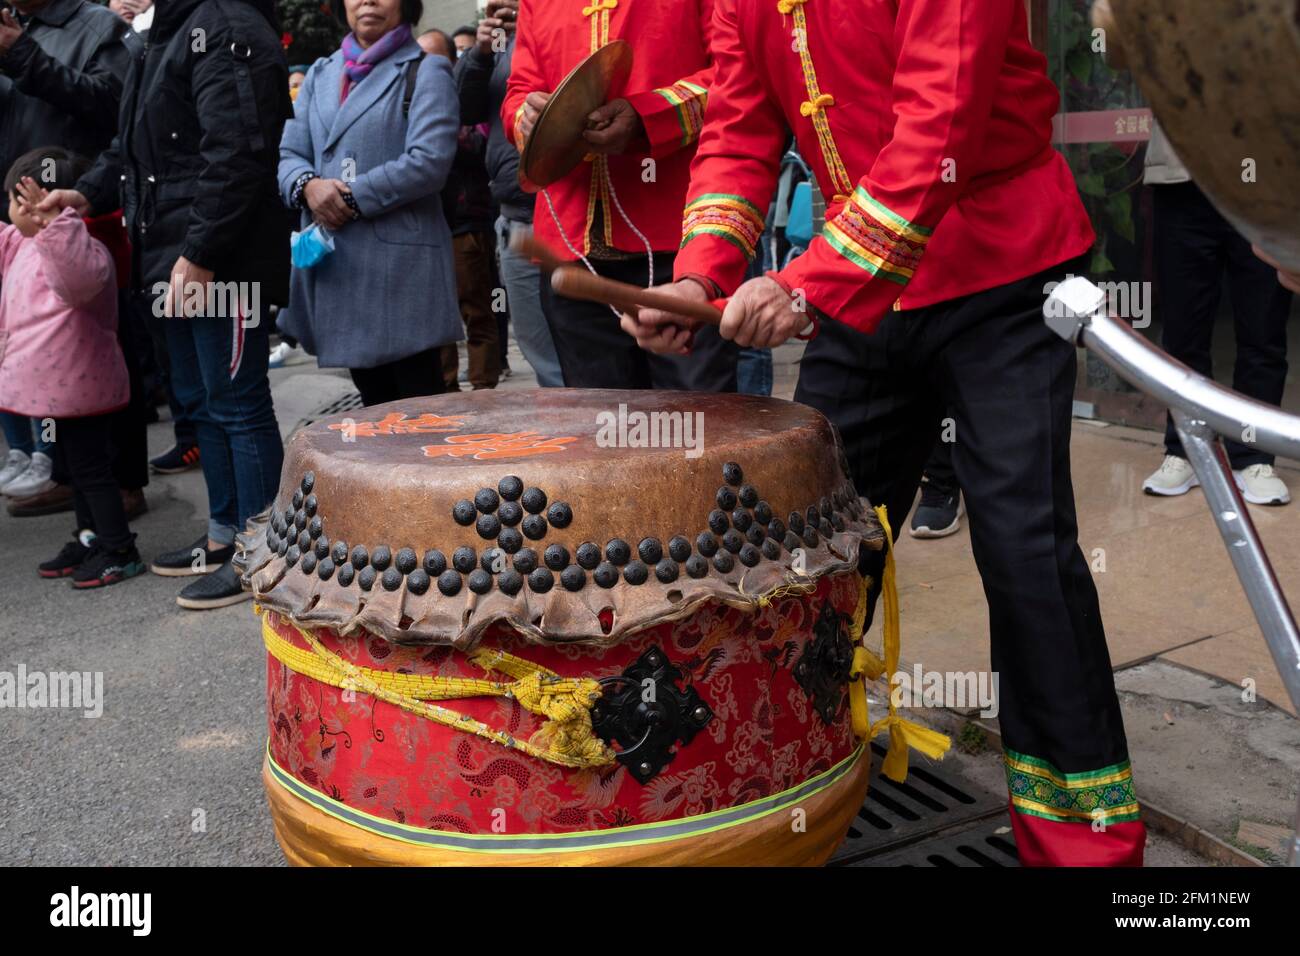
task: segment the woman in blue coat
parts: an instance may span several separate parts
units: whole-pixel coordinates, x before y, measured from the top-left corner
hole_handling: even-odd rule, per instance
[[[279,186],[286,204],[302,210],[302,229],[316,221],[332,234],[335,250],[311,268],[294,268],[289,307],[279,320],[280,327],[316,356],[322,367],[347,367],[366,405],[443,391],[438,347],[464,338],[458,308],[450,234],[439,197],[456,151],[460,109],[447,59],[423,56],[411,33],[422,12],[421,0],[334,0],[334,7],[351,29],[340,50],[310,67],[281,140]]]

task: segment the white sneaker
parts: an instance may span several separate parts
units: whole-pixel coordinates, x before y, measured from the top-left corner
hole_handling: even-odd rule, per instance
[[[269,360],[269,368],[280,368],[288,365],[301,364],[310,359],[304,349],[299,346],[291,346],[286,342],[282,341],[271,350]]]
[[[0,489],[23,473],[29,465],[31,460],[30,456],[19,450],[11,449],[8,453],[3,465],[0,469]]]
[[[1255,464],[1234,472],[1234,477],[1238,488],[1247,502],[1259,505],[1285,505],[1291,500],[1287,486],[1276,474],[1273,466],[1266,464]]]
[[[1166,455],[1160,467],[1143,482],[1143,490],[1148,494],[1166,496],[1174,496],[1183,495],[1201,483],[1187,459],[1172,455]]]
[[[28,497],[46,490],[54,484],[51,479],[52,471],[52,459],[42,452],[35,452],[32,456],[27,468],[18,476],[0,488],[0,492],[9,497],[18,498]]]

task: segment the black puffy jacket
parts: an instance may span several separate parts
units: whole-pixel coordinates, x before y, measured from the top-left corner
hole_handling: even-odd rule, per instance
[[[286,64],[270,0],[161,0],[144,44],[133,59],[124,84],[118,136],[78,186],[98,214],[122,206],[134,246],[134,283],[139,290],[167,281],[171,267],[180,256],[215,272],[217,282],[259,282],[262,302],[284,304],[288,293],[290,222],[279,199],[276,177],[280,136],[291,111]]]
[[[53,0],[28,18],[24,32],[0,60],[0,179],[20,155],[42,146],[61,146],[79,153],[92,161],[113,141],[128,53],[121,39],[130,27],[107,9],[82,0]]]
[[[532,223],[535,197],[523,191],[518,182],[519,153],[514,143],[506,138],[500,116],[500,107],[505,98],[515,42],[513,34],[505,51],[497,54],[483,54],[475,45],[456,64],[454,74],[460,99],[463,124],[489,123],[490,131],[486,149],[486,168],[490,178],[492,199],[496,201],[507,220]]]

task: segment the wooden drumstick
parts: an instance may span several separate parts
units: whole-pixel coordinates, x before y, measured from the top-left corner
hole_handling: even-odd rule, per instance
[[[528,233],[518,232],[511,237],[510,248],[518,254],[536,260],[544,271],[551,273],[551,283],[553,291],[567,297],[608,304],[624,312],[635,314],[639,308],[651,308],[685,316],[715,327],[721,323],[722,311],[714,305],[688,301],[656,291],[594,275],[564,259],[549,246]]]
[[[704,324],[715,326],[721,324],[722,312],[713,305],[681,299],[675,296],[595,275],[583,268],[568,263],[555,269],[550,277],[553,291],[566,297],[607,304],[623,312],[635,315],[640,308],[656,309],[690,318]]]

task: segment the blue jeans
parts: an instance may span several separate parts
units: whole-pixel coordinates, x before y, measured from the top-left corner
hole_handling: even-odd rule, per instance
[[[277,492],[283,460],[283,448],[267,378],[270,323],[263,315],[259,323],[246,329],[238,318],[211,318],[167,319],[166,330],[172,389],[187,418],[194,424],[209,501],[209,537],[220,545],[233,543],[236,533],[245,527],[248,519],[266,509]]]
[[[35,452],[50,454],[50,443],[34,437],[34,433],[38,435],[42,432],[39,420],[9,412],[0,412],[0,428],[3,432],[8,447],[12,450],[21,451],[30,456]]]
[[[509,249],[510,223],[504,216],[497,218],[496,227],[500,276],[506,290],[510,317],[514,325],[516,337],[525,358],[535,371],[540,387],[562,387],[564,383],[559,361],[549,326],[543,311],[540,285],[542,278],[537,266]]]
[[[738,392],[744,394],[770,396],[773,388],[773,363],[771,349],[744,348],[740,350],[737,369]]]

